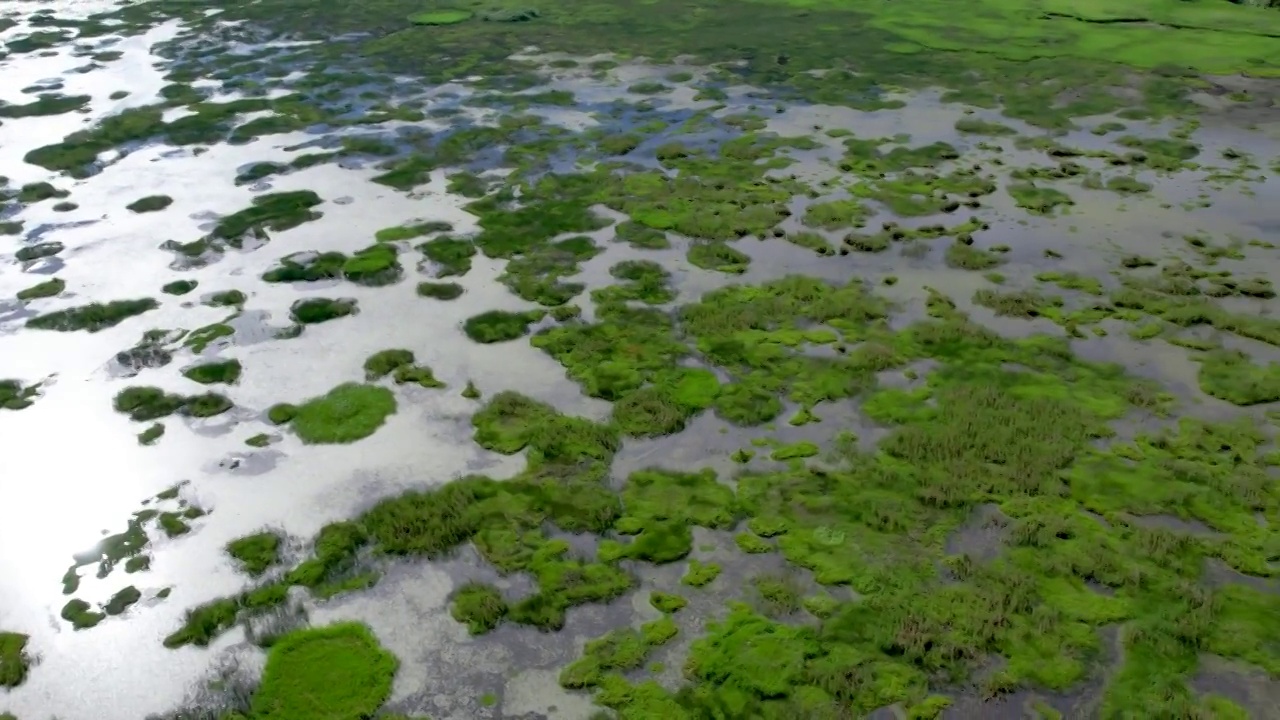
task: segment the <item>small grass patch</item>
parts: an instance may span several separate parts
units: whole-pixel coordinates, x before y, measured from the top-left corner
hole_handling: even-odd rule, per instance
[[[112,327],[129,318],[145,313],[158,307],[158,303],[152,298],[110,301],[106,303],[95,303],[44,314],[28,319],[25,325],[29,328],[64,332],[80,331],[96,332]]]
[[[484,583],[470,582],[459,588],[452,598],[451,613],[455,620],[468,626],[469,632],[474,635],[484,634],[497,627],[507,615],[509,608],[500,591],[494,586]]]
[[[173,203],[173,199],[169,196],[165,195],[152,195],[138,199],[125,207],[133,213],[144,213],[160,211],[167,208]]]
[[[239,563],[240,567],[251,576],[258,577],[280,561],[282,540],[278,534],[264,531],[236,539],[227,544],[226,552]]]
[[[357,300],[351,299],[334,299],[319,297],[300,300],[294,303],[290,309],[290,315],[293,320],[304,325],[315,324],[326,322],[355,314],[358,310]]]
[[[505,342],[517,339],[528,334],[530,325],[542,319],[546,313],[541,310],[522,312],[515,312],[499,310],[491,310],[467,319],[464,324],[463,329],[468,338],[478,343],[487,344]]]
[[[168,283],[162,286],[162,292],[169,295],[180,296],[188,294],[198,287],[198,281],[185,279]]]
[[[11,688],[19,686],[25,681],[30,666],[31,658],[26,652],[26,647],[29,639],[27,635],[11,632],[0,632],[0,688]]]
[[[184,370],[182,374],[189,379],[202,384],[235,384],[239,379],[242,373],[242,366],[239,360],[235,359],[201,364]]]
[[[417,293],[419,297],[429,298],[438,300],[447,301],[456,299],[466,292],[461,284],[449,282],[434,282],[426,281],[418,284],[417,289]]]
[[[439,26],[459,24],[470,20],[473,16],[471,11],[460,9],[441,9],[417,13],[408,16],[408,21],[415,25],[426,26]]]
[[[366,626],[358,623],[340,623],[324,627],[296,630],[278,638],[269,651],[261,682],[251,701],[252,717],[261,720],[346,720],[373,716],[390,695],[398,664],[394,655],[382,648],[376,638]]]
[[[750,262],[749,256],[721,241],[711,242],[694,242],[690,244],[686,256],[688,261],[693,265],[700,268],[730,274],[740,274],[745,273]]]
[[[52,297],[56,296],[63,292],[66,286],[65,281],[56,277],[32,286],[18,292],[16,296],[18,300],[23,301]]]
[[[344,444],[358,441],[371,435],[384,424],[388,416],[396,412],[396,400],[391,391],[383,387],[353,383],[345,383],[336,387],[324,395],[309,400],[295,407],[291,423],[302,442],[309,444]],[[277,415],[285,415],[281,410]]]

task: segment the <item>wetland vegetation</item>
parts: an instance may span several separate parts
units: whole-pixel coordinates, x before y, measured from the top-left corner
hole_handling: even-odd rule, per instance
[[[283,509],[207,544],[244,584],[182,610],[155,650],[205,648],[237,626],[266,654],[260,681],[212,682],[172,716],[247,719],[539,716],[506,707],[511,669],[424,674],[383,632],[421,633],[440,662],[545,632],[538,667],[605,718],[848,718],[889,711],[907,717],[1267,718],[1280,680],[1280,408],[1280,326],[1274,317],[1277,226],[1251,208],[1275,205],[1280,145],[1267,126],[1280,94],[1280,9],[1218,0],[1156,0],[1119,9],[1095,2],[982,0],[965,13],[937,0],[902,3],[665,0],[541,8],[372,2],[314,11],[309,0],[214,3],[221,12],[160,0],[78,19],[19,12],[0,64],[33,61],[44,51],[181,22],[152,58],[167,82],[156,95],[98,114],[96,100],[39,83],[0,107],[5,128],[84,111],[91,121],[21,157],[40,174],[0,182],[1,253],[13,259],[5,328],[143,336],[114,361],[137,381],[106,377],[128,444],[155,445],[170,431],[195,447],[221,432],[175,416],[236,426],[235,453],[207,465],[251,474],[280,460],[327,479],[293,489],[302,508],[347,502],[311,457],[360,458],[360,504],[300,539]],[[227,151],[237,160],[209,182],[238,188],[230,204],[193,197],[192,234],[160,245],[182,277],[146,276],[167,298],[112,299],[84,269],[122,239],[79,236],[77,210],[130,153],[189,163]],[[197,479],[158,494],[74,559],[46,612],[74,631],[142,620],[171,588],[80,586],[114,574],[147,579],[153,560],[192,559],[205,525],[225,522],[191,499],[222,481],[192,462],[165,471]],[[392,624],[384,577],[457,572],[434,612],[461,633],[429,636],[435,617]],[[31,716],[34,648],[55,648],[46,634],[0,615],[0,682]],[[122,204],[155,255],[175,200],[141,177]],[[19,410],[78,383],[0,381],[0,409]],[[432,442],[429,469],[385,457],[384,427],[402,443]],[[48,371],[2,370],[4,377],[50,377],[88,336],[61,336]],[[299,593],[331,617],[369,611],[368,619],[308,627]],[[160,368],[181,357],[173,382],[232,386],[188,395],[165,386]],[[403,662],[425,686],[388,703]],[[104,44],[74,51],[107,66],[127,53]],[[324,373],[346,368],[306,391],[273,379]],[[451,457],[460,429],[483,462]],[[261,497],[274,498],[285,475],[264,474]],[[276,351],[310,324],[296,355]],[[224,481],[216,497],[245,497]],[[512,477],[484,469],[505,459]]]

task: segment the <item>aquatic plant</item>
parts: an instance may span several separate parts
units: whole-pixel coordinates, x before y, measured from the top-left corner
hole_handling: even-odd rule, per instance
[[[7,688],[13,688],[22,684],[25,680],[31,663],[31,658],[25,650],[29,639],[28,635],[0,630],[0,687]]]
[[[283,231],[319,218],[321,214],[311,209],[324,201],[313,191],[291,191],[265,194],[256,196],[249,207],[221,218],[211,233],[213,237],[235,243],[248,232],[264,229],[268,230]]]
[[[305,717],[317,720],[343,720],[347,718],[372,717],[391,694],[393,680],[399,664],[395,656],[383,648],[366,625],[355,623],[339,623],[323,627],[294,630],[277,639],[269,649],[261,683],[251,699],[251,716],[265,720],[288,720]]]
[[[22,247],[15,254],[15,258],[21,262],[28,262],[56,255],[62,252],[66,248],[61,242],[49,242],[39,243]]]
[[[16,294],[17,299],[23,301],[52,297],[59,295],[65,289],[66,285],[65,281],[60,278],[55,277],[24,289],[20,291]]]
[[[420,282],[417,287],[417,294],[421,297],[445,301],[454,300],[461,296],[465,292],[464,287],[457,283],[427,282]]]
[[[130,585],[116,592],[102,607],[103,612],[108,616],[114,616],[122,614],[131,606],[136,603],[141,599],[141,592],[135,587]]]
[[[451,613],[454,619],[468,626],[470,633],[474,635],[483,634],[497,627],[509,611],[508,605],[500,592],[495,586],[473,582],[461,586],[452,596]]]
[[[0,380],[0,409],[13,410],[21,410],[30,406],[38,396],[40,384],[27,386],[21,381],[12,379]]]
[[[226,552],[251,576],[260,576],[280,561],[282,539],[276,532],[264,531],[235,539],[226,545]]]
[[[497,310],[493,310],[468,318],[462,326],[467,336],[475,342],[489,344],[514,340],[528,334],[530,325],[545,316],[545,311],[516,312]]]
[[[453,25],[471,20],[473,15],[470,11],[461,9],[451,9],[446,8],[412,14],[407,18],[412,24],[424,26]]]
[[[28,328],[66,332],[82,330],[95,332],[112,327],[129,318],[157,308],[158,304],[153,298],[130,300],[118,300],[105,303],[94,303],[39,315],[25,321]]]
[[[395,396],[384,387],[345,382],[327,393],[302,403],[292,409],[291,426],[305,444],[342,444],[355,442],[371,435],[397,410]],[[284,410],[278,406],[272,409],[273,418],[289,416]]]
[[[173,198],[167,195],[152,195],[143,197],[127,205],[126,209],[138,214],[158,211],[168,208],[173,202]]]
[[[198,281],[189,279],[184,279],[171,282],[162,286],[162,293],[179,296],[187,294],[194,290],[198,285]]]
[[[321,297],[298,300],[290,308],[290,316],[295,322],[305,325],[325,322],[355,314],[358,309],[355,299],[333,299]]]

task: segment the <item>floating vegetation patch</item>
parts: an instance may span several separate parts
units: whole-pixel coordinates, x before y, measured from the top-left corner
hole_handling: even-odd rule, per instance
[[[94,303],[48,313],[31,318],[26,321],[26,326],[35,329],[69,332],[82,330],[90,332],[96,332],[112,327],[129,318],[145,313],[158,307],[157,301],[150,298],[129,300],[119,300],[102,303]]]
[[[465,22],[473,17],[471,11],[459,9],[441,9],[417,13],[409,16],[409,21],[416,25],[429,26],[452,25]]]
[[[476,342],[487,344],[512,341],[528,334],[530,325],[542,319],[546,313],[539,310],[523,312],[492,310],[469,318],[464,322],[463,328],[468,338]]]
[[[52,278],[19,291],[16,295],[18,300],[23,301],[52,297],[59,295],[65,290],[66,282],[59,278]]]
[[[29,639],[28,635],[0,630],[0,688],[13,688],[22,684],[26,679],[31,663],[31,658],[26,651],[27,644]]]
[[[310,298],[295,302],[290,309],[290,316],[294,321],[303,325],[316,324],[352,315],[358,311],[357,301],[352,299]]]
[[[22,381],[13,379],[0,380],[0,409],[11,410],[21,410],[30,406],[39,395],[40,384],[26,386]]]
[[[324,201],[313,191],[292,191],[260,195],[254,198],[250,207],[221,218],[211,233],[213,237],[224,240],[236,247],[245,234],[252,232],[259,234],[265,230],[283,231],[319,218],[321,213],[311,209]]]
[[[324,395],[306,401],[296,406],[274,406],[268,413],[276,424],[290,423],[301,440],[308,444],[343,444],[355,442],[371,435],[397,410],[395,396],[386,388],[374,385],[346,383],[334,388]]]
[[[170,196],[164,195],[151,195],[139,199],[126,206],[126,209],[139,214],[144,213],[160,211],[172,205],[173,200]]]
[[[281,561],[282,540],[279,534],[272,532],[261,532],[239,538],[228,543],[226,547],[227,554],[237,561],[242,569],[251,576],[256,577],[261,575]]]

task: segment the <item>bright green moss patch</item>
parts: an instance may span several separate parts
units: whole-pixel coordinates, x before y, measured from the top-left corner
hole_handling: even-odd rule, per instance
[[[227,359],[229,360],[204,363],[184,370],[183,375],[189,379],[202,384],[235,384],[240,378],[242,371],[242,366],[239,360],[235,359]]]
[[[56,277],[32,286],[18,292],[16,296],[18,300],[24,301],[57,296],[65,290],[66,284],[62,279]]]
[[[1237,405],[1246,406],[1280,400],[1280,364],[1272,363],[1264,365],[1253,364],[1243,352],[1222,350],[1211,352],[1200,359],[1199,383],[1202,390],[1210,395]]]
[[[417,246],[425,257],[437,267],[436,277],[460,276],[465,275],[471,269],[472,259],[476,253],[476,247],[471,241],[458,239],[446,236],[430,240]]]
[[[464,585],[456,591],[452,599],[451,612],[453,618],[459,622],[467,625],[471,634],[483,634],[497,627],[506,615],[509,608],[500,591],[492,585],[472,582]]]
[[[111,301],[106,303],[94,303],[40,315],[26,321],[26,326],[35,329],[50,330],[68,332],[81,330],[95,332],[112,327],[129,318],[154,309],[159,306],[153,298]]]
[[[684,608],[687,604],[687,600],[681,596],[657,591],[652,591],[649,599],[651,606],[663,613],[674,613]]]
[[[233,540],[227,544],[226,551],[250,576],[258,577],[280,561],[282,540],[278,534],[273,532],[260,532]]]
[[[358,309],[357,302],[352,299],[336,299],[317,297],[297,301],[290,308],[290,315],[293,320],[304,325],[326,322],[355,314]]]
[[[305,402],[292,409],[292,425],[301,440],[308,444],[330,444],[355,442],[371,435],[385,423],[387,417],[396,411],[396,399],[390,391],[382,387],[346,382],[323,395]],[[287,417],[289,412],[277,405],[271,414],[275,417]]]
[[[159,211],[168,207],[173,203],[173,199],[169,196],[165,195],[153,195],[140,198],[125,207],[132,212],[137,213],[143,213]]]
[[[722,568],[717,563],[705,563],[695,559],[690,561],[689,568],[681,580],[682,584],[697,588],[703,587],[711,583],[720,575]]]
[[[287,282],[310,282],[342,277],[344,267],[348,260],[345,254],[338,252],[315,253],[310,251],[290,255],[281,259],[278,267],[272,269],[263,274],[263,280],[270,283]]]
[[[413,14],[408,17],[409,21],[416,25],[428,26],[451,25],[461,23],[471,19],[473,14],[469,11],[460,9],[441,9]]]
[[[25,650],[29,639],[27,635],[11,632],[0,632],[0,688],[12,688],[22,684],[25,680],[32,660]]]
[[[651,650],[666,642],[679,631],[669,619],[664,618],[649,624],[641,631],[629,628],[613,630],[601,637],[588,641],[584,649],[582,658],[563,669],[559,679],[561,686],[568,688],[584,688],[598,686],[606,674],[634,670],[643,666]]]
[[[355,623],[340,623],[325,627],[296,630],[285,635],[275,642],[270,649],[260,685],[251,700],[252,716],[264,720],[293,720],[301,717],[316,720],[346,720],[359,717],[372,717],[390,695],[399,661],[384,649],[366,626]]]
[[[403,275],[403,269],[398,261],[395,247],[387,244],[380,244],[358,251],[343,263],[342,270],[343,276],[350,281],[364,286],[381,286],[391,284],[399,280]]]
[[[469,338],[475,342],[487,344],[511,341],[528,334],[529,326],[545,316],[545,311],[516,312],[497,310],[492,310],[467,319],[462,327]]]
[[[270,407],[267,414],[270,422],[276,425],[280,425],[292,421],[297,414],[297,406],[285,403],[280,403]]]

